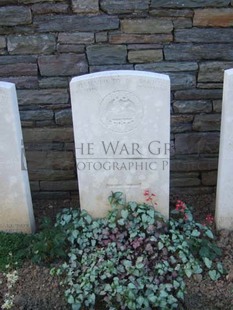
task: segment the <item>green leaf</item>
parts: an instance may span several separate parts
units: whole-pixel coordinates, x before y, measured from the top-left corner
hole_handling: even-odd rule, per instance
[[[186,275],[187,275],[188,278],[190,278],[192,274],[192,270],[189,268],[185,268],[184,270]]]
[[[156,295],[152,294],[148,296],[149,301],[153,303],[155,303],[156,302],[158,297]]]
[[[158,243],[158,249],[161,250],[164,246],[164,245],[160,240]]]
[[[215,270],[210,270],[208,273],[211,279],[214,281],[218,280],[218,279],[220,276],[220,274]]]
[[[74,297],[71,295],[70,294],[67,300],[69,304],[74,304]]]
[[[199,237],[200,236],[200,232],[196,229],[194,229],[191,234],[191,236],[195,237]]]
[[[211,230],[207,229],[205,232],[205,235],[211,239],[214,239],[214,236]]]
[[[133,283],[129,283],[128,286],[129,289],[136,289],[136,287]]]
[[[118,199],[122,197],[123,193],[121,192],[115,192],[114,194],[113,192],[113,197],[116,199]]]
[[[128,210],[124,210],[124,209],[121,211],[121,215],[123,219],[126,219],[127,218],[129,213]]]
[[[120,219],[119,221],[118,219],[118,224],[122,226],[126,223],[125,222],[124,219]]]
[[[217,268],[220,273],[223,274],[224,272],[223,266],[221,262],[218,262],[217,264]]]
[[[206,257],[204,257],[203,260],[206,266],[206,267],[210,269],[212,265],[212,261]]]

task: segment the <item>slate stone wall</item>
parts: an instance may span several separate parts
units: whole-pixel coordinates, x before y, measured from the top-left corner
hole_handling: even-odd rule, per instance
[[[144,70],[169,74],[172,86],[171,123],[171,133],[172,157],[171,164],[171,188],[173,192],[186,191],[190,193],[206,193],[215,191],[219,137],[223,74],[223,69],[233,68],[233,1],[225,0],[74,0],[0,0],[0,80],[14,82],[17,86],[20,110],[32,191],[35,198],[69,198],[77,194],[77,190],[72,125],[68,84],[71,77],[88,73],[115,69]]]

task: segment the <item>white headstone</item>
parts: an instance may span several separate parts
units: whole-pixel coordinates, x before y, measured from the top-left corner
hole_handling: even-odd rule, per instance
[[[223,97],[222,110],[221,126],[219,160],[218,169],[217,194],[216,197],[216,212],[215,216],[217,229],[228,229],[233,230],[233,69],[225,70],[224,77]]]
[[[124,192],[127,201],[145,201],[144,190],[149,190],[157,195],[155,200],[159,206],[155,207],[167,217],[169,216],[169,160],[170,126],[170,81],[168,76],[160,74],[135,71],[109,71],[73,78],[70,84],[77,167],[81,208],[87,210],[93,217],[103,217],[109,209],[108,196],[113,192]]]
[[[0,231],[11,232],[21,232],[28,233],[33,232],[35,228],[33,211],[32,206],[31,194],[29,185],[28,174],[26,163],[24,156],[24,151],[21,126],[20,121],[15,85],[11,83],[0,82]]]

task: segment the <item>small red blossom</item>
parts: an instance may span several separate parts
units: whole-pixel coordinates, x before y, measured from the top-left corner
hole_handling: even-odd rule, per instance
[[[156,197],[156,196],[155,194],[150,192],[151,191],[147,189],[147,190],[144,191],[144,195],[146,198],[145,197],[146,202],[150,202],[152,205],[157,206],[157,203],[153,201],[154,197]]]
[[[175,209],[180,212],[184,212],[186,208],[187,208],[185,203],[183,201],[179,200],[177,200],[176,207]]]
[[[211,225],[214,221],[214,217],[210,214],[208,214],[205,219],[207,224]]]

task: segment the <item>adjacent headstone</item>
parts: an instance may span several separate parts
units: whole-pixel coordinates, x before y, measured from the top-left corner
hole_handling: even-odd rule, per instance
[[[157,195],[154,200],[159,204],[155,207],[168,218],[169,212],[169,153],[170,131],[170,81],[168,76],[162,74],[134,71],[108,71],[73,78],[70,84],[75,143],[81,208],[87,210],[93,217],[103,217],[109,209],[108,196],[113,192],[124,192],[127,201],[145,201],[144,190],[149,190]]]
[[[18,232],[29,233],[33,232],[35,228],[34,219],[31,196],[28,177],[27,167],[24,155],[24,150],[20,120],[15,85],[11,83],[0,82],[0,231],[11,232]]]
[[[225,70],[224,77],[223,97],[222,110],[221,126],[219,160],[218,169],[217,191],[216,200],[216,223],[217,229],[226,229],[233,230],[233,69]]]

